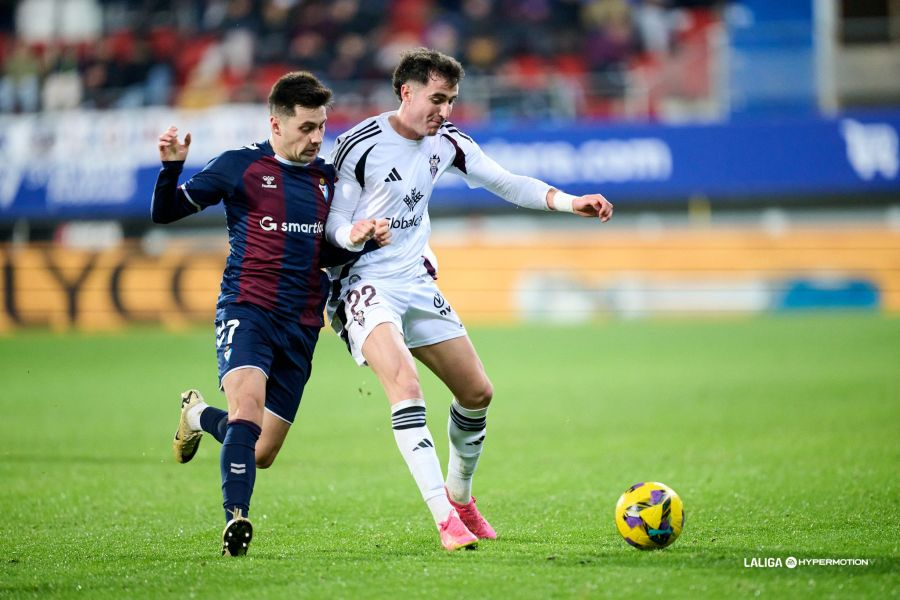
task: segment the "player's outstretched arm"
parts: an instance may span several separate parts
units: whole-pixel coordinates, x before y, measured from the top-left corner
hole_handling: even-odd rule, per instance
[[[604,223],[612,217],[613,205],[601,195],[595,194],[576,197],[561,191],[540,180],[527,176],[511,173],[485,154],[475,144],[469,144],[468,153],[464,155],[467,169],[458,171],[471,187],[483,187],[507,201],[526,208],[540,210],[554,210],[562,212],[569,212],[586,217],[598,217]],[[461,141],[457,140],[458,145],[466,145]]]
[[[613,214],[614,205],[603,196],[599,194],[592,194],[576,197],[552,188],[547,194],[547,206],[552,210],[563,212],[571,212],[582,217],[599,217],[602,223],[609,221]]]

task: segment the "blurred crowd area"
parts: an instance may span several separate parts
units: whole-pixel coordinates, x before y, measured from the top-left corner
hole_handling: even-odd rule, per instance
[[[509,118],[616,119],[630,116],[653,117],[654,97],[663,94],[702,99],[710,95],[712,47],[722,0],[24,0],[0,3],[0,113],[27,113],[82,108],[100,109],[168,105],[184,108],[201,108],[226,103],[264,102],[274,81],[287,70],[306,69],[320,76],[337,92],[332,120],[349,122],[397,105],[388,80],[402,50],[422,45],[456,56],[468,72],[455,119],[464,122]]]

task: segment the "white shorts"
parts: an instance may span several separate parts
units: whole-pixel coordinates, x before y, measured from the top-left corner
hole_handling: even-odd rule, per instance
[[[344,340],[358,365],[366,365],[362,352],[362,347],[370,332],[378,325],[384,323],[393,323],[402,334],[407,348],[414,348],[433,344],[466,335],[466,330],[455,312],[440,292],[433,279],[427,276],[405,280],[392,280],[367,279],[355,274],[341,280],[340,292],[328,303],[328,316],[333,328]]]

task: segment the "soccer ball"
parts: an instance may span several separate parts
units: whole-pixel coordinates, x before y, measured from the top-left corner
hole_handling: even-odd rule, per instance
[[[662,483],[654,482],[641,482],[633,485],[624,492],[618,501],[615,510],[615,519],[618,530],[627,543],[638,549],[652,549],[663,548],[673,543],[680,535],[684,525],[685,515],[682,501],[675,491]]]

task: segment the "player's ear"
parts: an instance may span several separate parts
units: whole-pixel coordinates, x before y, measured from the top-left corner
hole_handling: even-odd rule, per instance
[[[407,83],[402,84],[400,89],[401,95],[401,100],[407,102],[411,100],[413,91],[411,85]]]
[[[278,118],[274,115],[270,115],[270,121],[271,131],[276,135],[281,135],[280,126],[280,122]]]

